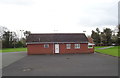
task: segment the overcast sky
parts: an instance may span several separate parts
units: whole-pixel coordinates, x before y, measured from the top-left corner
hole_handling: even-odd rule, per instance
[[[54,32],[71,33],[81,33],[86,30],[86,34],[89,35],[91,34],[91,31],[96,29],[96,27],[100,27],[98,28],[102,29],[106,27],[113,28],[118,24],[118,1],[120,0],[0,0],[0,24],[1,26],[5,26],[9,29],[13,31],[25,30],[29,30],[33,33],[50,33]]]

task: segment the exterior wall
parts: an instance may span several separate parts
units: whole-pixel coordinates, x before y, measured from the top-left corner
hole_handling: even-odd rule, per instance
[[[89,48],[89,51],[90,53],[94,53],[94,49],[94,45],[92,45],[93,48]]]
[[[80,48],[79,49],[75,49],[74,44],[75,43],[71,43],[71,49],[66,49],[66,44],[60,44],[60,54],[75,53],[90,53],[89,49],[88,48],[88,44],[86,43],[82,43],[80,44]],[[77,44],[77,43],[76,42],[76,44]],[[78,42],[78,44],[79,44],[79,43]]]
[[[94,48],[88,48],[88,44],[86,43],[82,43],[80,44],[80,48],[79,49],[75,49],[74,44],[75,43],[70,43],[71,45],[71,49],[66,49],[66,44],[65,43],[61,43],[60,45],[59,43],[59,51],[60,53],[58,54],[62,54],[73,53],[93,53],[94,52]],[[44,44],[28,44],[27,46],[28,50],[28,54],[55,54],[55,49],[54,45],[56,44],[51,44],[53,43],[49,44],[49,48],[44,48]],[[76,44],[77,44],[77,43],[76,42]],[[79,44],[79,43],[78,42],[78,44]]]
[[[53,44],[49,44],[49,48],[44,48],[44,44],[29,44],[27,45],[28,53],[29,54],[53,54]]]

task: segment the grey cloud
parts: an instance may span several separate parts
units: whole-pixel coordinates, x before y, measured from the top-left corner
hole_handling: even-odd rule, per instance
[[[80,21],[79,24],[90,25],[94,26],[107,25],[117,25],[118,23],[118,8],[117,4],[118,6],[117,2],[115,3],[109,3],[99,4],[93,5],[89,7],[84,10],[86,12],[86,16],[83,16],[81,19],[80,17]]]

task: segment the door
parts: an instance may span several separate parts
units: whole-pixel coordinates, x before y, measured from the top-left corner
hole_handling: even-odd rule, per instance
[[[59,44],[55,44],[55,53],[59,53]]]

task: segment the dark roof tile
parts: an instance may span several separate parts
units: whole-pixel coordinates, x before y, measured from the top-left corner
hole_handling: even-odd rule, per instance
[[[88,42],[88,40],[84,33],[46,33],[42,34],[30,34],[28,38],[27,37],[27,42]]]

